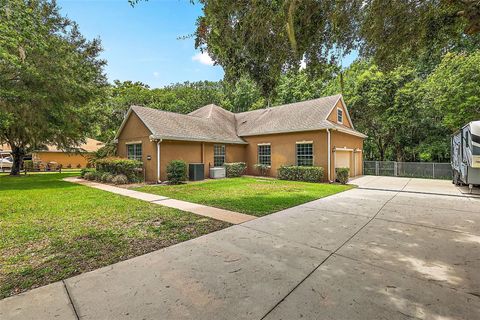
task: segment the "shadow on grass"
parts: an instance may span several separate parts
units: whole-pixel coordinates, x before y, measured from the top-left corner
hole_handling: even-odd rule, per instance
[[[15,176],[5,175],[0,175],[0,190],[25,190],[48,189],[62,189],[78,187],[79,186],[68,182],[62,181],[62,179],[67,177],[78,176],[78,173],[42,173],[40,174],[32,174]]]

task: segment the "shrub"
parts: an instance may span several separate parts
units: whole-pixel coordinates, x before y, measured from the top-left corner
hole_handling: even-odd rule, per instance
[[[33,171],[34,167],[33,161],[31,160],[26,160],[23,162],[24,170],[27,171]]]
[[[123,184],[127,184],[129,181],[126,175],[120,174],[115,176],[112,179],[112,183],[116,184],[117,185]]]
[[[246,163],[242,162],[238,162],[234,163],[226,163],[224,164],[226,171],[226,176],[229,177],[239,177],[245,174],[246,169],[247,167]]]
[[[91,181],[96,180],[96,172],[92,171],[88,171],[90,172],[86,172],[83,176],[84,179]]]
[[[98,159],[95,163],[97,171],[110,173],[115,176],[118,175],[123,175],[127,176],[129,182],[139,182],[143,181],[143,164],[141,161],[133,160],[118,158],[107,158],[103,159]]]
[[[87,169],[85,168],[80,171],[80,176],[83,178],[85,178],[86,173],[93,172],[95,172],[95,169]]]
[[[167,178],[170,184],[179,184],[182,182],[187,180],[187,165],[184,161],[180,160],[172,160],[167,166]]]
[[[335,170],[336,174],[336,178],[341,184],[345,184],[348,182],[349,176],[349,168],[336,168]]]
[[[111,173],[107,172],[103,172],[102,174],[101,172],[100,178],[101,182],[108,183],[112,183],[114,177]]]
[[[324,171],[323,167],[297,166],[281,166],[278,170],[278,178],[284,180],[302,181],[309,182],[319,182],[323,179]]]
[[[259,173],[262,176],[266,176],[270,168],[270,166],[263,164],[255,164],[254,167]]]

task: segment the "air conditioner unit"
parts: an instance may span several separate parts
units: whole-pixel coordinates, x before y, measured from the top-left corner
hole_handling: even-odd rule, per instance
[[[214,179],[225,178],[226,176],[226,171],[225,167],[214,167],[210,168],[210,178]]]
[[[189,166],[189,180],[192,181],[197,181],[204,180],[204,164],[202,163],[190,163]]]

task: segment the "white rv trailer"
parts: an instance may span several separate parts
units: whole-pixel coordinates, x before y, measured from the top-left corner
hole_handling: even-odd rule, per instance
[[[451,161],[453,173],[453,181],[456,185],[463,184],[469,185],[471,189],[475,185],[480,185],[480,121],[473,121],[466,125],[453,135],[451,141]]]

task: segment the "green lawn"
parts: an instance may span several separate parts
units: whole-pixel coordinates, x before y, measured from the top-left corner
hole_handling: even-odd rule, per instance
[[[227,223],[121,196],[60,180],[64,177],[77,175],[79,173],[43,173],[17,177],[0,174],[0,298],[75,275],[158,249],[226,227]]]
[[[172,186],[158,185],[160,186],[148,186],[137,188],[136,190],[152,193],[173,198],[230,210],[257,216],[262,216],[307,202],[334,194],[352,188],[352,186],[345,185],[312,183],[248,177],[242,177],[240,178],[234,178],[204,181]]]

